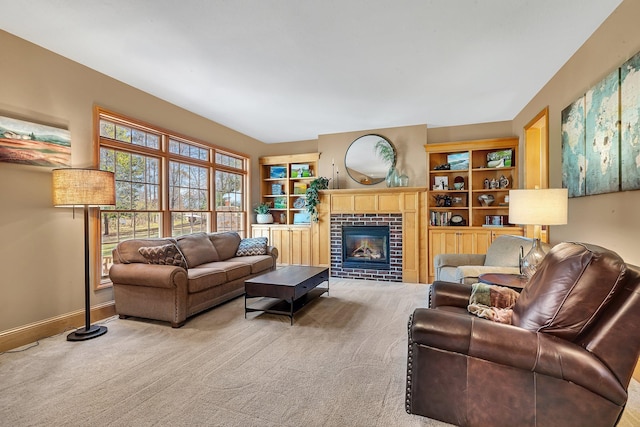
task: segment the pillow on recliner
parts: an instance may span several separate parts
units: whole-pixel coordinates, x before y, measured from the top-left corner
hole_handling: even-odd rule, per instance
[[[594,245],[567,242],[556,245],[545,257],[528,284],[524,288],[513,309],[513,325],[529,330],[547,333],[573,342],[593,321],[603,310],[620,284],[626,267],[624,262],[616,253]]]

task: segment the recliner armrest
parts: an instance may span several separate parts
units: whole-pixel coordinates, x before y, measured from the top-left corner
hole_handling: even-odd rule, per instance
[[[465,308],[469,305],[469,300],[472,290],[471,286],[458,283],[442,281],[435,281],[432,285],[430,291],[430,296],[429,307],[436,308],[439,306],[451,306]]]
[[[409,325],[409,345],[419,345],[457,353],[503,365],[573,382],[620,405],[626,401],[626,392],[613,373],[597,358],[582,347],[548,334],[527,330],[514,326],[497,323],[470,315],[466,316],[441,310],[417,308],[411,317]]]

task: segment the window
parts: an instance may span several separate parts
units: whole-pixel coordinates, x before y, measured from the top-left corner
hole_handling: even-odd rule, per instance
[[[235,231],[245,238],[247,223],[247,181],[248,159],[246,155],[209,145],[97,108],[99,151],[100,168],[114,172],[116,181],[116,206],[101,209],[101,277],[106,278],[112,262],[112,251],[119,242],[134,238],[178,236],[195,232]]]

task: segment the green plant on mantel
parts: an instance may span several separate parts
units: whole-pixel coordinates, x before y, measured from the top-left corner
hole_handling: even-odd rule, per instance
[[[317,206],[320,202],[319,195],[320,190],[328,189],[329,179],[325,177],[319,177],[310,182],[305,194],[306,198],[306,208],[309,213],[311,218],[314,222],[318,222],[318,215]]]

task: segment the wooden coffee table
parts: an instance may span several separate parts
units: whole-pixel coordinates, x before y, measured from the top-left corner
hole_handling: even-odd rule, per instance
[[[248,313],[257,311],[290,316],[290,325],[293,325],[294,314],[309,302],[323,294],[329,292],[329,269],[324,267],[300,266],[289,266],[249,279],[245,281],[245,319]],[[328,282],[326,287],[317,287],[324,282]]]

